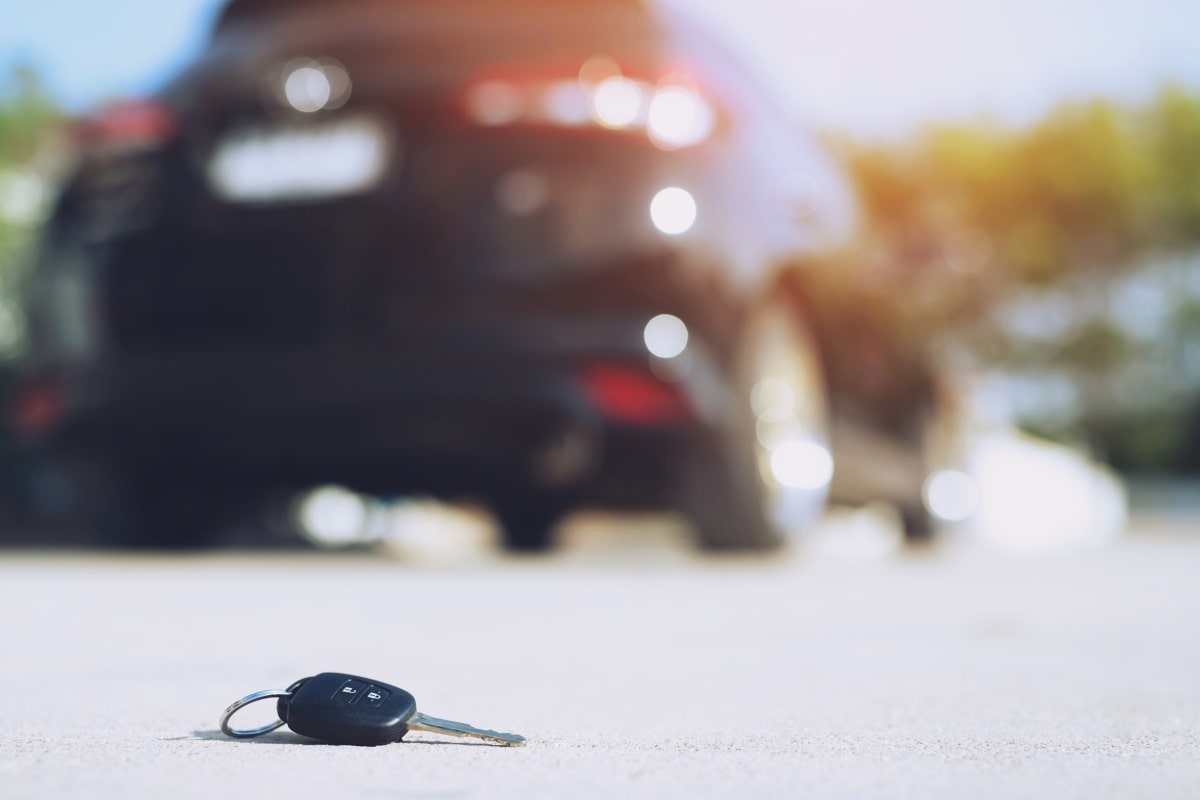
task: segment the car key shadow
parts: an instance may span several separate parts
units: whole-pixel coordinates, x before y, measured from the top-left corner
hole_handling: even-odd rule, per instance
[[[249,738],[233,738],[218,730],[196,730],[189,736],[167,738],[162,741],[219,741],[227,743],[244,743],[282,745],[305,745],[348,746],[352,745],[335,745],[286,731],[276,731]],[[505,746],[487,742],[455,741],[444,741],[424,739],[414,739],[401,741],[400,744],[411,745],[485,747],[501,747]]]
[[[194,730],[191,735],[166,739],[166,741],[218,741],[230,743],[242,743],[288,745],[317,745],[325,743],[318,740],[304,737],[288,731],[278,731],[247,738],[237,738],[231,737],[218,730]]]

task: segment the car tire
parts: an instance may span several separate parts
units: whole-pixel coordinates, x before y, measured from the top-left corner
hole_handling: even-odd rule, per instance
[[[720,433],[713,442],[702,443],[691,452],[682,466],[680,508],[691,525],[700,548],[711,551],[768,551],[780,547],[784,541],[784,533],[769,517],[765,492],[757,477],[752,448],[747,446],[745,433]]]
[[[931,544],[935,539],[937,531],[936,523],[932,515],[922,506],[907,506],[899,508],[904,539],[907,544],[918,546]]]
[[[493,504],[493,511],[500,526],[502,546],[507,552],[529,554],[545,553],[552,549],[555,541],[555,530],[558,523],[565,514],[565,510],[561,504],[545,498],[526,497],[503,500]]]
[[[796,417],[793,427],[803,432],[804,438],[824,443],[828,434],[824,385],[815,351],[792,304],[777,298],[746,323],[736,351],[728,413],[722,415],[718,429],[705,441],[697,442],[681,467],[681,510],[689,520],[703,549],[718,551],[767,551],[783,546],[794,525],[785,523],[776,492],[787,491],[774,482],[764,444],[759,443],[758,418],[751,401],[755,389],[767,376],[784,381],[793,394]],[[824,507],[824,488],[819,488],[819,497],[813,517]]]

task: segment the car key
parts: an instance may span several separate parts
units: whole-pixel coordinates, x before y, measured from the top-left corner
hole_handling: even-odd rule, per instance
[[[414,696],[395,686],[357,676],[339,673],[323,673],[297,682],[284,691],[258,692],[241,699],[226,709],[221,719],[221,730],[232,737],[245,738],[262,734],[285,724],[296,733],[334,744],[374,746],[400,741],[411,729],[459,737],[471,737],[508,746],[523,746],[526,739],[518,735],[476,728],[466,724],[431,717],[418,712]],[[233,729],[228,723],[235,712],[246,705],[270,697],[277,698],[278,721],[258,729],[248,730]]]

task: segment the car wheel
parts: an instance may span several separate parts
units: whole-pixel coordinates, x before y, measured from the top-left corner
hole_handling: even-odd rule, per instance
[[[698,444],[683,466],[681,508],[691,523],[703,548],[717,550],[768,550],[780,546],[789,534],[815,522],[822,511],[833,466],[827,444],[826,402],[820,368],[812,342],[792,309],[783,302],[775,302],[748,321],[736,351],[733,387],[728,409],[716,431]]]
[[[553,547],[556,525],[565,513],[563,505],[551,499],[534,497],[518,497],[499,501],[493,504],[493,509],[501,528],[501,544],[505,550],[515,553],[545,553]]]

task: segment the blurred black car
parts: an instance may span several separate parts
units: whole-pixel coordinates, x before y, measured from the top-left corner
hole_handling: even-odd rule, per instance
[[[483,499],[496,510],[511,548],[543,549],[556,519],[575,506],[681,510],[707,548],[768,548],[819,512],[831,476],[822,377],[788,268],[838,247],[854,223],[850,195],[829,160],[717,43],[677,13],[632,0],[231,0],[200,57],[152,99],[112,106],[80,127],[80,157],[57,202],[29,288],[29,355],[14,406],[15,425],[45,465],[32,493],[45,511],[69,514],[113,541],[161,545],[202,543],[220,518],[242,514],[269,494],[335,483],[362,493]]]

